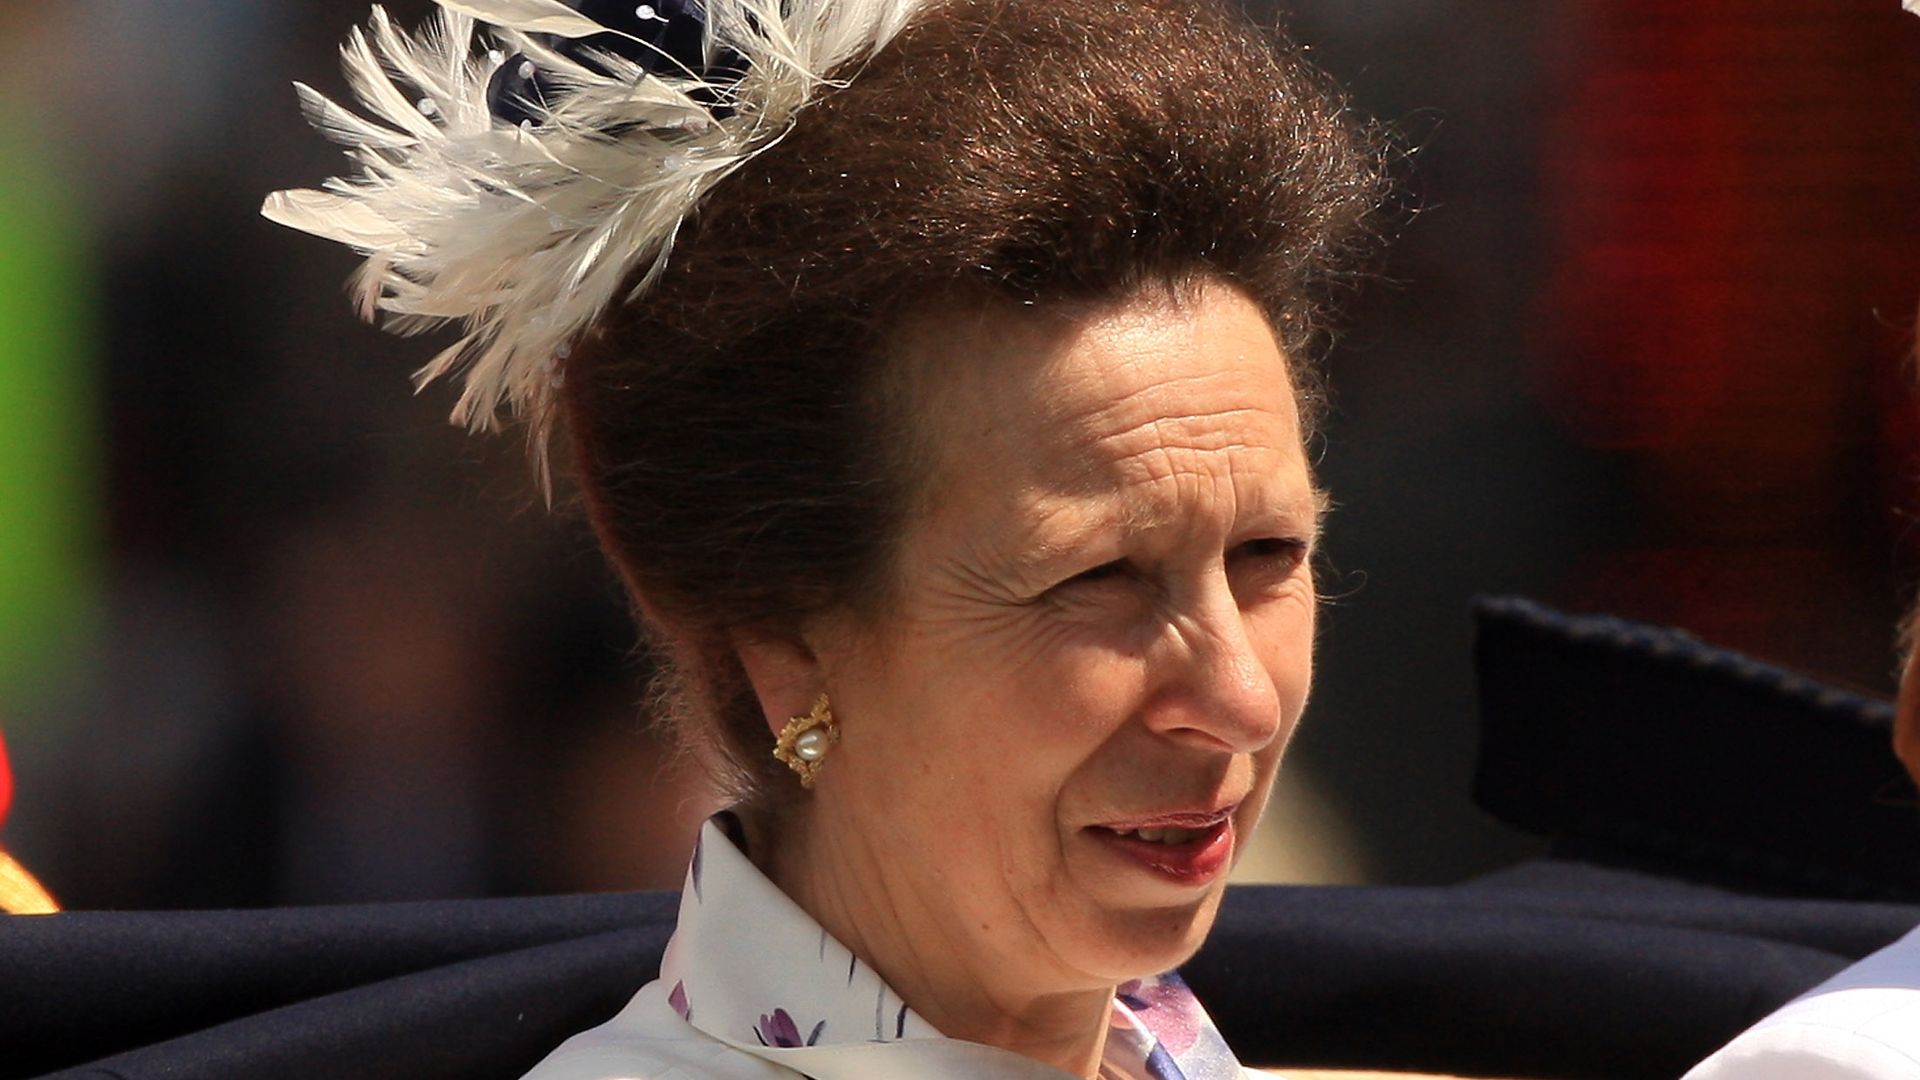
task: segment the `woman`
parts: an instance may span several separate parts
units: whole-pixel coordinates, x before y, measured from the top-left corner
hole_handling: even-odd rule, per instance
[[[1212,2],[743,0],[566,8],[546,0],[441,0],[445,24],[411,40],[384,22],[348,45],[349,70],[379,125],[306,94],[315,120],[353,146],[364,176],[269,200],[268,216],[369,252],[361,299],[408,329],[460,317],[473,332],[422,374],[466,373],[458,417],[484,427],[505,404],[542,440],[558,425],[593,526],[665,664],[660,708],[736,801],[702,832],[663,973],[618,1018],[563,1045],[534,1076],[1229,1077],[1241,1070],[1172,970],[1208,932],[1232,859],[1256,823],[1310,684],[1315,598],[1309,565],[1321,504],[1304,450],[1320,301],[1353,249],[1378,192],[1375,163],[1336,99],[1296,58]],[[473,15],[495,28],[475,47]]]
[[[1920,927],[1779,1008],[1690,1070],[1683,1080],[1920,1080]],[[1895,707],[1893,750],[1915,783],[1920,787],[1920,606],[1909,611],[1899,634],[1904,655]]]

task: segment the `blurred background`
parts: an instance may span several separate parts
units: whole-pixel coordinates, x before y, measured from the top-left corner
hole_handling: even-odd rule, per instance
[[[620,596],[574,509],[543,510],[515,439],[472,440],[446,425],[449,391],[411,395],[406,375],[436,349],[359,325],[343,295],[353,256],[259,219],[263,194],[332,176],[343,159],[300,121],[290,81],[344,93],[333,48],[365,11],[363,0],[70,0],[0,9],[0,715],[18,786],[4,841],[70,907],[225,906],[673,886],[708,798],[649,731],[637,705],[646,668]],[[1520,592],[1562,606],[1664,622],[1861,690],[1891,690],[1892,630],[1919,559],[1920,434],[1908,386],[1920,263],[1920,26],[1894,0],[1297,0],[1275,14],[1398,140],[1407,209],[1379,277],[1350,304],[1349,331],[1327,361],[1336,404],[1316,454],[1339,507],[1330,523],[1319,683],[1267,823],[1242,878],[1444,883],[1532,851],[1470,804],[1475,728],[1467,603],[1474,594]],[[407,0],[389,6],[411,24],[429,5]]]

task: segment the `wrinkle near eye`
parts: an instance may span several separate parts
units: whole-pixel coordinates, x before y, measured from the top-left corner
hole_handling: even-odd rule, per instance
[[[1000,671],[1002,677],[1021,678],[1030,671],[1052,668],[1078,653],[1112,659],[1136,653],[1139,645],[1114,632],[1118,628],[1110,619],[1090,623],[1067,615],[1051,602],[1016,607],[958,606],[952,610],[928,611],[908,628],[921,646],[951,651],[986,670]]]

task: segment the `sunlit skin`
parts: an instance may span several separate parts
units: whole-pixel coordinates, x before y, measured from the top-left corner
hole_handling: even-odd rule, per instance
[[[1181,881],[1116,850],[1113,831],[1098,827],[1181,810],[1228,809],[1234,857],[1253,830],[1308,694],[1316,605],[1308,561],[1320,514],[1283,353],[1258,308],[1234,289],[1208,284],[1180,297],[1160,291],[1101,306],[1022,309],[1000,301],[931,312],[901,336],[928,453],[920,499],[897,556],[894,593],[880,612],[818,619],[800,641],[743,643],[742,656],[773,732],[827,691],[843,733],[802,808],[754,844],[754,859],[814,917],[880,972],[912,1007],[946,1035],[1006,1048],[1085,1077],[1097,1074],[1111,996],[1117,983],[1174,968],[1192,954],[1212,926],[1226,871]]]

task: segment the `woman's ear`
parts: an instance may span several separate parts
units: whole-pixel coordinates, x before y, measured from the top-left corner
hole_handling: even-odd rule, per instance
[[[819,660],[808,646],[796,638],[754,635],[744,631],[735,631],[732,643],[757,698],[770,733],[777,738],[792,717],[807,715],[825,689],[825,681]]]

